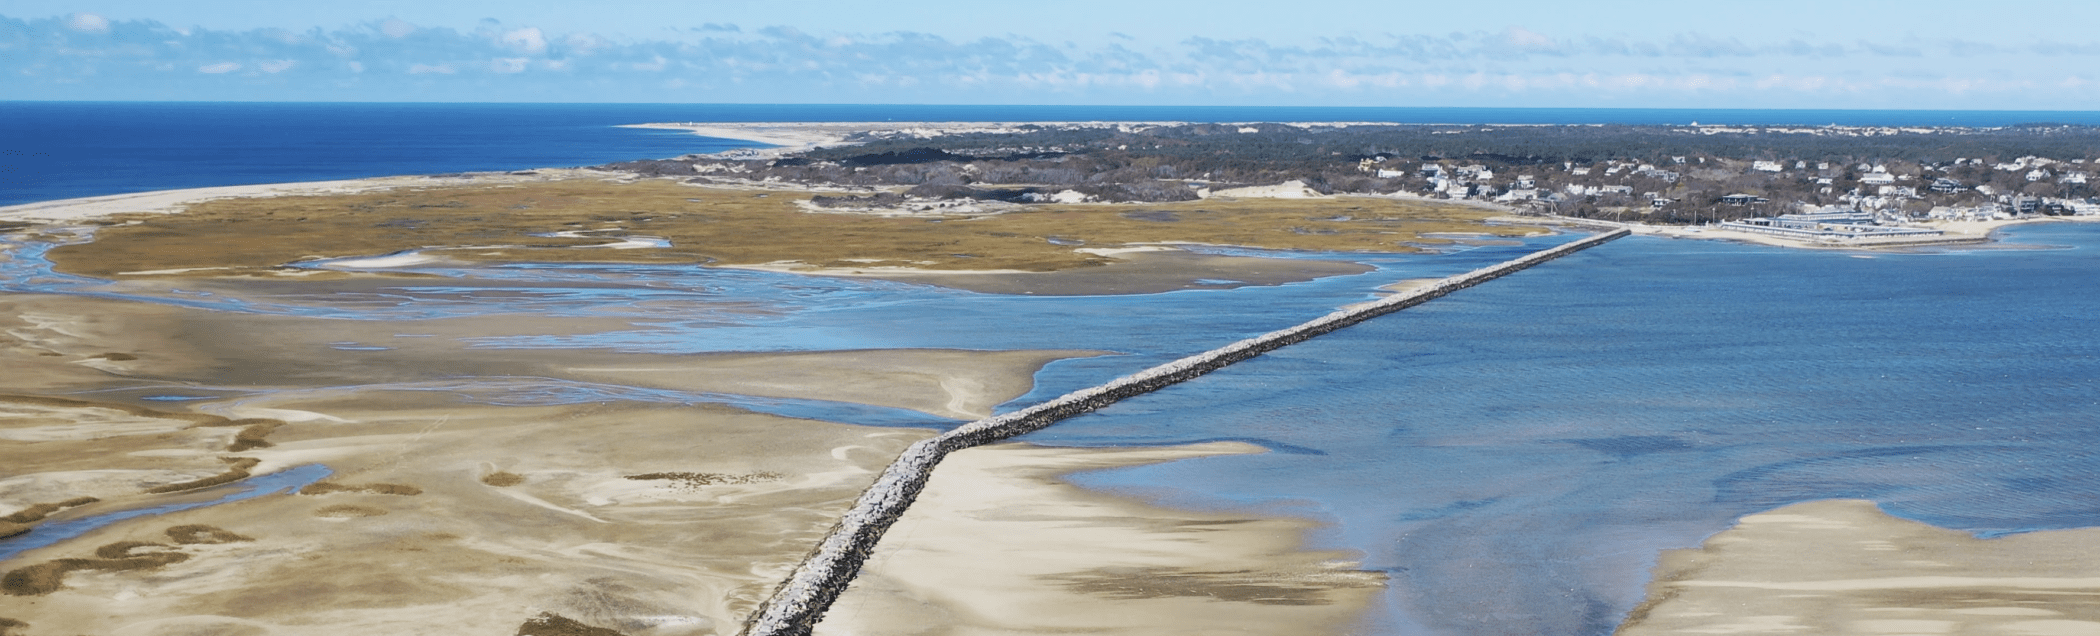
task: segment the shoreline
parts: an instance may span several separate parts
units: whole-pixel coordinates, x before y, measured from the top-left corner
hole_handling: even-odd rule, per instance
[[[1060,295],[1124,294],[1282,284],[1370,270],[1344,255],[1325,260],[1191,253],[1179,245],[1247,245],[1280,250],[1400,253],[1430,249],[1413,242],[1448,244],[1448,236],[1417,238],[1367,225],[1282,234],[1275,227],[1303,223],[1297,215],[1318,212],[1318,204],[1235,202],[1180,204],[1202,216],[1175,225],[1128,217],[1129,206],[1042,207],[996,214],[900,220],[868,215],[797,214],[803,196],[583,170],[504,174],[434,178],[417,177],[212,188],[86,198],[0,208],[0,220],[27,224],[5,227],[50,242],[92,231],[95,240],[54,247],[49,256],[59,272],[112,280],[138,277],[336,279],[381,275],[361,270],[417,264],[417,258],[483,263],[611,263],[674,264],[823,276],[860,276],[988,293]],[[1365,198],[1331,204],[1366,207],[1401,218],[1423,220],[1416,231],[1479,235],[1522,231],[1483,225],[1476,210]],[[229,243],[227,250],[201,251],[188,248],[203,240]],[[843,243],[822,238],[829,232],[857,233],[861,240]],[[345,259],[361,271],[339,264],[326,272],[308,264]]]
[[[1114,128],[1189,124],[1193,122],[1159,120],[1155,121],[1103,121],[903,122],[654,122],[621,125],[618,127],[666,130],[684,130],[700,136],[768,144],[775,147],[724,151],[711,156],[777,157],[783,154],[848,143],[845,138],[856,133],[911,134],[921,136],[976,132],[987,133],[1014,132],[1024,126]],[[1395,126],[1416,125],[1391,122],[1213,122],[1222,125],[1272,123],[1303,128],[1374,125]]]
[[[1073,448],[1004,443],[957,451],[945,460],[909,512],[900,519],[854,581],[813,632],[820,635],[899,635],[924,633],[929,623],[964,631],[1009,634],[1066,634],[1078,632],[1252,634],[1329,634],[1344,632],[1374,607],[1385,587],[1385,574],[1361,569],[1354,552],[1308,549],[1303,536],[1319,524],[1302,518],[1166,508],[1124,495],[1087,489],[1069,482],[1071,474],[1266,450],[1240,441],[1166,447]]]
[[[287,182],[172,189],[60,199],[0,206],[0,222],[76,223],[94,221],[121,214],[144,213],[172,214],[182,212],[189,205],[218,200],[336,194],[355,194],[403,188],[487,185],[612,176],[617,174],[578,168],[541,168],[508,172],[486,172],[443,175],[401,175],[338,180]]]
[[[1488,219],[1494,222],[1525,222],[1549,225],[1601,228],[1624,228],[1640,235],[1679,239],[1731,242],[1799,249],[1845,251],[1893,251],[1923,248],[1992,244],[2000,242],[1998,231],[2011,226],[2056,222],[2085,223],[2100,222],[2100,216],[2054,216],[1984,221],[1941,221],[1926,223],[1927,227],[1947,231],[1942,237],[1910,240],[1853,243],[1800,241],[1762,234],[1727,230],[1712,226],[1664,226],[1556,216],[1508,216]]]
[[[1625,636],[1694,633],[1934,634],[1985,633],[2059,635],[2100,633],[2100,578],[2091,547],[2100,539],[2100,527],[2037,531],[1988,539],[1887,514],[1871,501],[1839,499],[1803,502],[1749,515],[1694,548],[1663,551],[1653,572],[1644,602],[1629,613],[1614,634]]]

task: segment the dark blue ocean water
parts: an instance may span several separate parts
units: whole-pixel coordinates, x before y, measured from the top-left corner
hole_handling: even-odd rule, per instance
[[[1687,123],[1993,126],[2039,122],[2100,124],[2100,112],[1787,110],[1074,106],[545,104],[230,103],[194,102],[0,102],[0,205],[165,189],[420,174],[595,165],[613,161],[715,152],[750,145],[671,131],[615,128],[622,124],[658,122],[869,121],[1365,121],[1418,123],[1623,124],[1683,124]]]

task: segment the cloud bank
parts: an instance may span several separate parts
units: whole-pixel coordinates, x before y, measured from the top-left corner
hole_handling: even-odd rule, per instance
[[[1690,32],[1643,37],[1562,37],[1524,27],[1478,32],[1340,37],[1294,42],[1196,37],[1162,43],[1121,35],[1087,46],[1010,33],[963,40],[912,32],[810,33],[786,26],[755,26],[697,21],[664,38],[636,39],[488,21],[471,30],[428,28],[391,18],[333,30],[214,30],[82,14],[36,19],[0,17],[0,99],[60,99],[844,103],[1177,104],[1634,107],[2087,109],[2100,95],[2100,42],[1989,43],[1948,39],[1763,40]]]

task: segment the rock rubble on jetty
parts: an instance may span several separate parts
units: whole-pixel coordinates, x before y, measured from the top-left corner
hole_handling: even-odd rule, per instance
[[[947,454],[1039,430],[1061,420],[1190,379],[1273,350],[1388,314],[1631,234],[1622,228],[1449,278],[1424,287],[1376,301],[1339,310],[1314,320],[1171,362],[1095,387],[1079,390],[1024,410],[979,420],[915,444],[904,451],[862,495],[827,536],[750,618],[743,633],[747,636],[808,635],[825,612],[850,583],[886,531],[905,512],[930,479],[933,470]]]

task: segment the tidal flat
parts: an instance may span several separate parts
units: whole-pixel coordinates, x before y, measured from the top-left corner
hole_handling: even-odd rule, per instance
[[[819,325],[779,327],[780,319],[911,302],[963,303],[1036,294],[1081,298],[1278,286],[1371,273],[1376,267],[1309,252],[1224,249],[1210,244],[1406,253],[1467,243],[1419,233],[1459,229],[1537,237],[1541,229],[1483,225],[1479,210],[1380,200],[1342,200],[1270,206],[1218,201],[1165,218],[1108,205],[926,219],[865,218],[800,209],[781,192],[720,190],[665,183],[573,180],[466,187],[403,187],[192,202],[184,209],[10,224],[6,296],[0,296],[0,359],[6,367],[0,508],[29,511],[15,531],[182,501],[208,502],[251,477],[322,465],[328,476],[291,494],[275,494],[131,519],[21,553],[4,563],[12,633],[337,633],[348,628],[406,633],[509,634],[552,622],[638,635],[729,633],[902,446],[1035,391],[1045,365],[1103,360],[1089,378],[1214,341],[1197,336],[1163,347],[1143,335],[1071,348],[1035,346],[1058,336],[945,338],[943,322],[861,320],[859,337]],[[1296,538],[1307,526],[1269,515],[1190,515],[1208,547],[1159,560],[1156,574],[1229,566],[1247,574],[1192,578],[1198,588],[1258,581],[1239,616],[1252,625],[1345,625],[1366,608],[1382,576],[1347,569],[1346,553],[1310,551]],[[1217,444],[1163,449],[993,451],[1028,477],[976,484],[974,492],[1024,498],[1076,518],[1023,525],[1092,525],[1138,538],[1174,512],[1083,491],[1058,474],[1261,448]],[[1204,609],[1188,595],[1119,593],[1117,559],[1054,558],[1043,574],[1088,581],[1130,612],[1170,616]],[[865,281],[699,266],[791,262],[817,267],[878,269]],[[1353,236],[1273,228],[1369,210],[1390,216]],[[1304,602],[1267,603],[1260,580],[1309,584]],[[1326,303],[1314,297],[1273,309],[1273,322],[1293,321]],[[647,337],[701,332],[713,340],[657,348]],[[665,242],[645,249],[592,249],[639,235]],[[429,257],[359,268],[360,259],[405,252]],[[1153,540],[1179,544],[1191,535],[1176,530]],[[1176,312],[1212,303],[1185,296]]]

